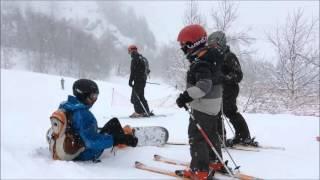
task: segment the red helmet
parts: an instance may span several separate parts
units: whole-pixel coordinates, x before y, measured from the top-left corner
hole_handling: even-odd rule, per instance
[[[129,54],[134,51],[137,51],[138,49],[136,45],[132,45],[128,46],[128,52]]]
[[[178,36],[177,41],[179,41],[181,46],[186,46],[187,49],[195,49],[193,48],[200,46],[198,45],[203,45],[206,43],[207,39],[207,34],[204,28],[201,26],[197,24],[192,24],[194,25],[189,25],[184,27],[180,32]]]

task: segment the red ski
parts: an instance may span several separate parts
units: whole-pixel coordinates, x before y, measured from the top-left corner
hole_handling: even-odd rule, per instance
[[[155,154],[154,156],[154,160],[157,161],[166,163],[176,165],[182,166],[189,167],[189,163],[173,159],[168,158]],[[262,179],[252,176],[242,173],[238,172],[233,172],[235,178],[242,180],[260,180]],[[223,174],[218,172],[214,172],[220,176],[226,176],[230,177],[230,175],[228,174]]]

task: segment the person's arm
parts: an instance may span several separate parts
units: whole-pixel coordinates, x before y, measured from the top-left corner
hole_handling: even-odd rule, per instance
[[[135,63],[133,59],[131,61],[130,71],[130,75],[129,82],[133,82],[134,78],[135,68],[135,64],[133,63]]]
[[[73,117],[72,126],[76,133],[77,132],[78,132],[85,145],[86,148],[91,149],[102,150],[113,146],[113,137],[110,135],[100,134],[97,132],[97,128],[95,124],[89,124],[91,125],[85,124],[87,119],[84,118],[94,118],[92,114],[90,112],[86,111],[76,111],[73,113]],[[93,122],[95,121],[89,120],[88,122]]]
[[[195,85],[190,87],[186,90],[189,96],[193,99],[197,99],[202,97],[206,95],[211,90],[212,86],[212,73],[210,69],[210,65],[206,63],[198,63],[200,64],[196,64],[194,68],[196,84]]]

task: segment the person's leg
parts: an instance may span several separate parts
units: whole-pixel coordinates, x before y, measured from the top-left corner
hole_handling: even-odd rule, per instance
[[[144,94],[145,91],[144,91],[146,83],[145,81],[143,84],[143,86],[141,86],[142,90],[141,91],[141,95],[140,93],[141,100],[148,114],[150,114],[150,111],[149,106]]]
[[[137,145],[138,141],[138,139],[132,134],[125,134],[123,129],[118,119],[117,118],[113,118],[107,122],[101,130],[100,133],[103,134],[108,134],[113,136],[114,141],[114,145],[124,144],[130,146],[134,147]]]
[[[123,128],[122,128],[121,124],[117,118],[113,118],[109,120],[103,127],[100,132],[102,134],[124,134]]]
[[[234,84],[232,85],[226,85],[224,86],[223,97],[223,111],[226,117],[227,117],[234,128],[235,132],[235,137],[238,138],[240,137],[241,126],[237,120],[236,119],[236,114],[238,110],[237,107],[236,102],[236,98],[238,94],[239,90],[239,89],[238,85]]]
[[[191,161],[190,168],[194,171],[207,171],[208,173],[209,167],[209,149],[207,143],[202,135],[196,126],[196,125],[195,121],[191,119],[191,116],[189,122],[190,120],[188,131],[189,141],[190,147]],[[211,125],[213,120],[207,117],[209,116],[205,114],[198,111],[193,110],[192,112],[194,117],[197,121],[204,131],[210,131],[211,128],[213,128]],[[213,135],[210,136],[213,137]]]
[[[224,121],[223,123],[224,119],[223,120],[222,115],[221,111],[220,111],[217,117],[218,118],[217,125],[217,130],[219,137],[219,141],[220,143],[220,139],[224,141],[225,143],[226,137],[226,130],[224,126],[223,125]],[[215,131],[213,130],[213,132],[217,132]]]
[[[136,83],[136,81],[133,88],[133,92],[132,92],[134,99],[134,108],[136,113],[140,114],[144,113],[144,111],[142,107],[141,106],[139,94],[141,87],[139,82]]]
[[[149,109],[148,104],[144,96],[144,94],[145,82],[141,82],[137,83],[136,89],[136,93],[139,97],[140,101],[139,102],[139,113],[147,113],[145,112],[146,110],[148,114],[149,113]],[[142,102],[142,106],[141,104]]]
[[[239,86],[237,85],[233,85],[235,86],[230,87],[224,91],[224,95],[223,99],[224,105],[223,103],[224,111],[225,115],[228,117],[235,130],[235,139],[234,137],[235,142],[233,143],[237,143],[240,141],[245,139],[246,138],[250,138],[250,133],[246,122],[242,115],[238,112],[238,110],[236,102],[237,97],[239,93]]]
[[[204,125],[203,129],[206,131],[210,140],[214,146],[214,147],[217,151],[220,157],[222,158],[221,145],[221,141],[219,140],[218,131],[218,124],[219,120],[221,123],[221,118],[219,115],[215,116],[211,116],[207,115],[209,117],[205,118],[208,119],[207,125]],[[216,155],[213,151],[209,145],[208,144],[209,152],[209,156],[210,162],[213,162],[219,159],[217,157]],[[207,128],[208,126],[208,130]]]
[[[242,115],[238,112],[237,112],[234,118],[238,123],[240,128],[240,138],[243,139],[243,140],[249,138],[247,139],[251,139],[251,138],[248,126],[245,120]]]

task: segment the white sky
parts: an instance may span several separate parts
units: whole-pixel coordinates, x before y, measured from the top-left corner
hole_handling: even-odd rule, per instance
[[[251,30],[249,34],[257,39],[256,43],[254,44],[254,48],[258,50],[258,56],[269,59],[272,57],[270,51],[271,46],[267,43],[265,33],[273,30],[277,24],[283,24],[285,21],[288,13],[291,13],[299,8],[303,8],[305,13],[306,17],[319,17],[319,1],[263,1],[237,1],[238,7],[238,16],[236,27],[240,29],[245,29],[251,26]],[[151,29],[154,33],[159,44],[160,43],[167,43],[171,41],[176,41],[177,34],[183,26],[183,14],[189,1],[123,1],[123,3],[133,7],[138,15],[145,16]],[[217,5],[217,1],[197,1],[200,10],[205,17],[209,28],[212,26],[210,13],[211,9]]]

